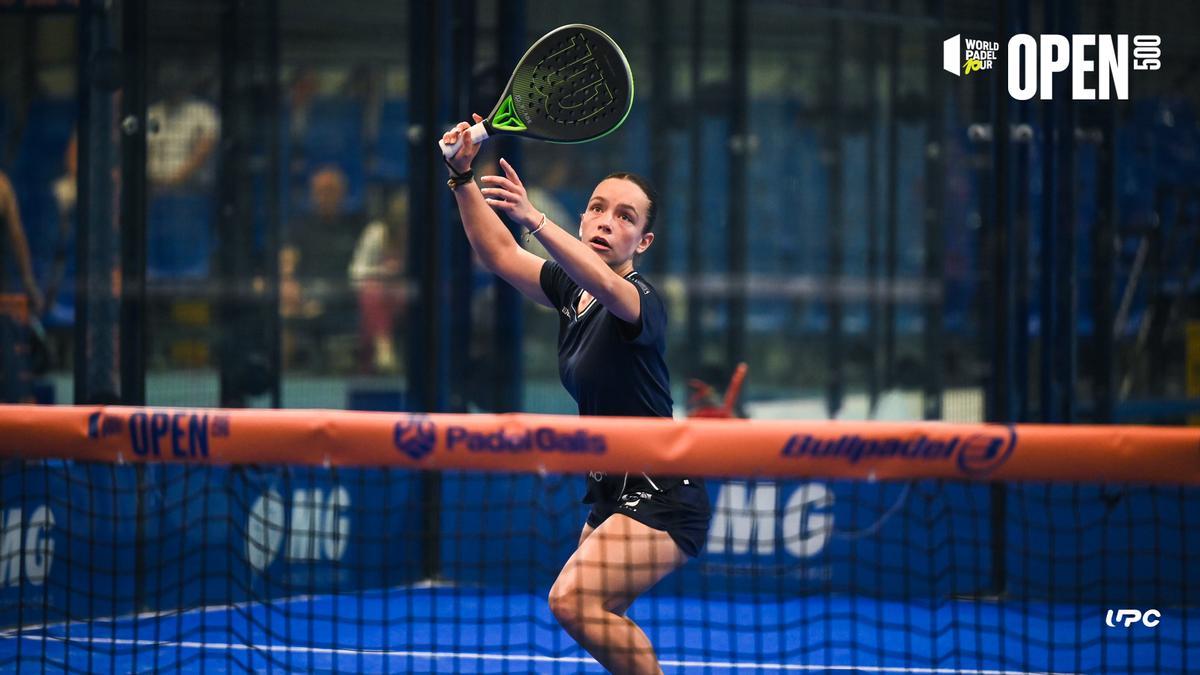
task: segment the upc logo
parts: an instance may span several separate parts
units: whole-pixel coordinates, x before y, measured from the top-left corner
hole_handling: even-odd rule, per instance
[[[1144,612],[1137,609],[1109,609],[1106,618],[1106,625],[1113,628],[1120,626],[1128,628],[1139,622],[1149,628],[1154,628],[1160,623],[1161,613],[1156,609],[1149,609]]]

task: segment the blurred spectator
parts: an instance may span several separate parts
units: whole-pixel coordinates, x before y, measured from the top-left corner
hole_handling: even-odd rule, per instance
[[[296,248],[299,255],[297,273],[301,279],[344,280],[355,242],[355,235],[364,220],[360,214],[346,212],[347,179],[340,168],[333,166],[324,166],[313,173],[309,180],[310,214],[293,223],[287,235],[285,246]]]
[[[20,217],[17,195],[7,175],[0,170],[0,215],[5,233],[3,242],[0,246],[0,284],[6,283],[8,276],[5,266],[8,257],[2,253],[7,248],[16,263],[25,293],[28,298],[30,313],[35,316],[40,315],[43,307],[43,299],[35,279],[28,243]]]
[[[149,106],[147,113],[150,124],[147,139],[147,176],[153,189],[200,190],[211,187],[214,177],[212,158],[220,134],[220,122],[216,109],[212,104],[195,98],[188,88],[189,77],[183,65],[168,63],[159,70],[159,87],[164,99]]]
[[[349,275],[357,294],[360,316],[360,347],[371,356],[374,369],[381,373],[393,373],[397,371],[397,365],[394,335],[397,317],[404,310],[404,271],[408,248],[409,226],[409,201],[407,192],[399,191],[390,200],[384,217],[367,225],[358,240],[349,269]]]
[[[302,139],[308,125],[309,112],[313,100],[319,92],[319,82],[315,71],[310,67],[305,66],[298,69],[291,80],[288,90],[288,104],[289,136],[292,142],[297,143]]]
[[[54,182],[53,190],[60,213],[64,219],[69,220],[75,209],[77,198],[78,152],[78,131],[73,129],[66,149],[64,159],[64,174]]]
[[[41,314],[43,301],[35,280],[28,245],[20,217],[17,196],[7,176],[0,170],[0,224],[6,232],[0,242],[0,287],[6,285],[8,278],[6,266],[9,252],[17,264],[27,301],[19,296],[10,296],[0,293],[0,403],[32,403],[29,385],[29,351],[20,345],[32,345],[31,335],[28,331],[29,326],[37,324],[35,318]]]
[[[61,288],[66,274],[69,256],[73,255],[73,233],[76,215],[78,176],[78,130],[73,130],[66,149],[64,159],[64,174],[54,182],[53,191],[59,214],[59,231],[54,250],[53,263],[45,291],[45,299],[46,311],[48,315],[53,313],[58,292]]]
[[[281,283],[281,311],[286,319],[292,319],[290,328],[303,333],[314,342],[313,365],[323,369],[327,364],[326,341],[329,336],[353,324],[347,313],[348,300],[346,271],[350,263],[355,241],[355,234],[363,220],[362,216],[345,211],[347,185],[345,175],[336,167],[326,166],[317,171],[310,177],[309,188],[312,211],[309,215],[291,224],[280,253]]]
[[[297,332],[306,324],[314,320],[319,316],[321,309],[320,303],[312,299],[305,301],[302,295],[297,273],[299,254],[295,247],[284,247],[280,252],[280,314],[284,321],[282,337],[282,351],[285,367],[296,363],[299,346]]]
[[[383,91],[382,72],[379,68],[366,64],[360,64],[351,70],[341,88],[340,95],[359,102],[362,107],[362,124],[364,139],[369,143],[373,143],[378,137],[383,101]]]

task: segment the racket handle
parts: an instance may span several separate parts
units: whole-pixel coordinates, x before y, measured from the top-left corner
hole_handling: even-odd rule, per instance
[[[474,144],[480,144],[490,136],[485,126],[484,122],[479,122],[470,127],[466,132],[469,136]],[[439,141],[439,145],[445,158],[449,159],[456,153],[464,139],[460,136],[459,140],[453,144],[449,144]]]

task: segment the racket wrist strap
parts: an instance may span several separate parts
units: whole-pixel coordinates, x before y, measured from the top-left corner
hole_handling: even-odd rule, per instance
[[[460,172],[450,163],[448,158],[444,157],[442,158],[448,168],[453,179],[461,180],[463,182],[470,180],[473,176],[473,170],[469,166],[466,171]]]
[[[451,177],[447,180],[447,184],[450,189],[453,190],[463,185],[468,184],[473,182],[473,173],[469,170],[467,173]]]
[[[451,175],[447,182],[448,187],[453,190],[460,186],[473,182],[473,170],[469,168],[464,172],[458,172],[446,159],[446,163],[451,173]]]

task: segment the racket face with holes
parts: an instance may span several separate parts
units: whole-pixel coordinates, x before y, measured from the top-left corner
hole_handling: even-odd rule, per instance
[[[490,134],[514,134],[529,138],[561,143],[579,143],[593,140],[612,132],[622,124],[632,107],[634,88],[632,73],[627,60],[617,44],[602,31],[584,24],[572,24],[557,28],[541,38],[522,57],[498,103],[484,123]]]

